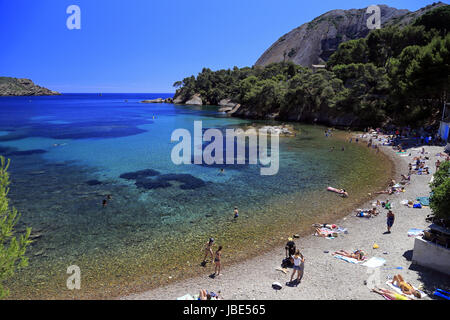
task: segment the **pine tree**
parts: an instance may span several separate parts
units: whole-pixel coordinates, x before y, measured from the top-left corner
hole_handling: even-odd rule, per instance
[[[28,265],[28,260],[25,256],[27,246],[32,242],[29,238],[31,232],[31,228],[27,228],[24,234],[21,234],[19,238],[16,237],[14,229],[20,217],[20,215],[16,209],[9,206],[9,200],[7,197],[9,190],[8,186],[10,185],[9,176],[7,170],[11,161],[6,161],[4,157],[0,156],[0,299],[4,298],[9,294],[9,290],[3,286],[4,281],[14,275],[16,269],[24,267]]]

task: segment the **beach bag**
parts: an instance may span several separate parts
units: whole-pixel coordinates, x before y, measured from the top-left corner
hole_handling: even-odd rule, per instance
[[[413,208],[422,208],[422,205],[419,203],[415,203],[413,206]]]
[[[282,261],[281,265],[283,269],[284,268],[291,267],[293,264],[290,258],[284,258]]]

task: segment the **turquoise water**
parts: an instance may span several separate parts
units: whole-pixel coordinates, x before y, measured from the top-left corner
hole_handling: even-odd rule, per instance
[[[15,297],[86,297],[111,296],[130,289],[136,281],[145,288],[165,281],[168,261],[195,261],[201,259],[200,249],[208,237],[214,237],[238,257],[244,257],[247,240],[275,234],[294,217],[312,217],[342,199],[332,196],[324,190],[327,186],[344,187],[354,194],[363,194],[370,185],[379,182],[368,168],[375,167],[376,160],[368,156],[369,151],[355,145],[345,144],[346,152],[328,150],[333,146],[338,151],[345,142],[336,138],[325,138],[321,127],[296,125],[299,135],[294,138],[280,138],[280,168],[277,175],[261,177],[259,165],[225,166],[225,173],[220,175],[218,166],[194,165],[174,165],[169,157],[175,143],[169,140],[174,129],[183,128],[192,131],[194,121],[202,120],[203,128],[225,129],[251,125],[250,121],[228,117],[217,112],[215,107],[191,107],[166,104],[140,104],[140,100],[171,96],[166,94],[105,94],[101,96],[89,94],[67,94],[53,97],[23,97],[0,98],[0,153],[11,159],[11,200],[22,214],[19,231],[30,225],[36,238],[29,252],[30,266],[9,283]],[[65,290],[65,267],[78,264],[88,280],[79,294]],[[148,169],[153,173],[145,178],[125,179],[119,176]],[[237,222],[232,219],[234,205],[239,207],[240,217]],[[102,201],[108,193],[113,196],[107,207],[102,208]],[[185,271],[184,265],[169,272]],[[190,273],[202,272],[192,267]]]

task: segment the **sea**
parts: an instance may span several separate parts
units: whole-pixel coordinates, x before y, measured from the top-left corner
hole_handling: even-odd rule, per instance
[[[171,156],[177,142],[170,139],[177,128],[194,132],[194,121],[201,121],[203,129],[227,130],[281,124],[274,121],[262,121],[234,118],[218,111],[218,106],[189,106],[160,103],[140,103],[144,99],[166,98],[174,95],[161,93],[129,94],[65,94],[58,96],[26,97],[0,97],[0,154],[10,160],[10,204],[20,212],[20,219],[15,229],[17,237],[28,227],[32,228],[32,243],[27,250],[28,266],[17,271],[5,284],[12,299],[108,299],[146,290],[188,277],[209,275],[212,271],[210,262],[202,266],[205,244],[210,237],[223,247],[224,267],[272,249],[294,234],[312,233],[311,224],[330,222],[344,215],[369,198],[368,193],[385,184],[393,168],[385,156],[360,143],[349,143],[350,132],[335,129],[332,136],[325,136],[326,127],[293,123],[296,133],[295,137],[279,137],[279,171],[273,175],[261,175],[261,164],[244,163],[231,165],[175,164]],[[80,290],[68,285],[74,265],[80,270]],[[345,199],[325,189],[329,186],[346,189],[351,197]],[[239,218],[234,218],[234,207],[239,209]]]

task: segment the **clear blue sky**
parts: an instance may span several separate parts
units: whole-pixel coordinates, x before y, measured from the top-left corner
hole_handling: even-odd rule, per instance
[[[0,76],[29,77],[36,83],[61,92],[174,92],[172,85],[175,81],[199,72],[204,66],[214,70],[223,68],[251,66],[266,49],[282,35],[304,23],[332,9],[365,8],[375,1],[355,0],[325,0],[315,1],[291,0],[88,0],[0,0]],[[74,3],[81,8],[81,30],[68,30],[66,26],[66,8]],[[403,9],[415,10],[433,2],[421,0],[387,0],[381,3]]]

